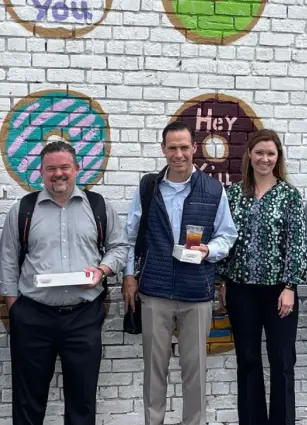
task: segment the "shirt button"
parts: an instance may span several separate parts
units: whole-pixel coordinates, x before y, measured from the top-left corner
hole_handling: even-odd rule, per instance
[[[65,290],[65,293],[69,292],[67,291],[69,290]]]
[[[66,242],[66,239],[61,240],[64,242]]]
[[[64,256],[62,257],[65,259],[68,257]]]
[[[65,223],[62,223],[63,226],[65,226]]]
[[[61,209],[65,211],[65,208],[64,207]]]

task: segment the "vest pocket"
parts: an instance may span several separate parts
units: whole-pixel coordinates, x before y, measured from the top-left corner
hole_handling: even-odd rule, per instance
[[[205,280],[206,288],[206,296],[209,296],[210,294],[210,285],[206,269],[204,271]]]
[[[190,202],[189,205],[200,205],[205,207],[208,206],[216,206],[216,204],[211,203],[195,202]]]
[[[144,262],[140,275],[139,281],[140,283],[145,269],[148,258],[149,252],[149,248],[146,253],[145,261]]]

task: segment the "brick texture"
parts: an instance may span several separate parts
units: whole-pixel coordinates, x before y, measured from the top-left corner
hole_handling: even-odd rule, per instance
[[[133,0],[115,0],[89,3],[86,9],[57,9],[56,2],[51,0],[49,8],[36,9],[28,2],[13,0],[7,10],[0,6],[0,118],[1,132],[7,128],[9,111],[36,91],[61,90],[68,93],[75,91],[89,97],[87,107],[100,106],[108,117],[111,144],[110,157],[104,174],[93,188],[111,200],[124,221],[132,195],[143,173],[157,171],[165,164],[160,151],[161,131],[176,111],[195,96],[229,96],[243,101],[254,112],[253,119],[273,128],[281,135],[288,164],[290,179],[307,199],[307,64],[307,10],[306,1],[292,0],[278,0],[246,2],[238,8],[235,2],[218,2],[215,12],[209,1],[203,16],[197,17],[199,1]],[[142,372],[143,368],[141,338],[122,334],[123,304],[120,291],[121,276],[109,282],[111,291],[109,313],[103,329],[103,353],[97,393],[97,425],[143,425],[142,406]],[[236,364],[231,337],[227,337],[223,346],[212,339],[211,351],[219,353],[208,357],[207,369],[208,419],[210,425],[233,425],[237,423],[236,400]],[[300,314],[297,344],[296,390],[298,425],[307,425],[307,290],[303,286],[300,290]],[[0,425],[11,425],[11,383],[6,310],[0,305],[3,322],[0,326]],[[166,424],[178,424],[181,418],[182,392],[177,342],[174,336],[174,351],[169,370]],[[9,208],[26,192],[15,179],[3,149],[0,164],[0,229]],[[62,425],[64,404],[61,369],[58,363],[51,385],[45,425]],[[177,31],[174,11],[166,14],[166,4],[176,4],[181,22]],[[33,132],[33,138],[24,149],[22,156],[26,156],[29,145],[44,136],[43,126],[40,134]],[[22,125],[25,130],[41,112],[30,113]],[[217,127],[226,122],[219,115],[210,122]],[[215,330],[228,325],[226,320],[214,321]],[[86,18],[98,24],[87,32]],[[61,29],[55,32],[56,18],[61,13]],[[109,9],[101,23],[101,4]],[[12,7],[20,18],[16,23],[11,15]],[[84,124],[80,137],[90,130]],[[264,360],[267,378],[268,366],[264,348]],[[20,24],[27,21],[36,22],[35,26]],[[251,31],[246,26],[254,19]]]

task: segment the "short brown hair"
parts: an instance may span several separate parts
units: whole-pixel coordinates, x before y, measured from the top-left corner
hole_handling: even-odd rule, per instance
[[[46,154],[57,152],[69,152],[72,156],[73,160],[76,165],[78,165],[78,162],[76,156],[76,152],[72,145],[69,143],[62,141],[54,141],[47,143],[40,153],[41,163],[42,166],[43,162],[43,161]]]
[[[273,171],[274,176],[280,180],[287,181],[287,174],[285,160],[281,141],[278,135],[275,131],[267,129],[261,129],[251,135],[247,143],[245,152],[243,158],[242,162],[241,169],[243,184],[243,191],[246,196],[254,196],[255,192],[255,185],[254,174],[250,159],[249,154],[254,147],[260,142],[265,141],[272,141],[274,142],[278,152],[277,162]]]
[[[162,135],[162,145],[166,145],[166,137],[168,132],[174,132],[187,130],[190,133],[191,137],[191,142],[193,145],[195,135],[193,130],[189,127],[190,126],[182,121],[174,121],[170,123],[164,128]]]

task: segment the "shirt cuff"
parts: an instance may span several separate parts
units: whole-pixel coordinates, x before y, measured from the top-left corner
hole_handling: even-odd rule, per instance
[[[99,266],[104,265],[110,268],[113,273],[113,274],[117,274],[121,272],[123,269],[125,265],[126,264],[118,259],[104,257],[99,265]]]
[[[17,284],[12,285],[8,285],[4,283],[1,282],[0,285],[0,295],[6,297],[17,297],[18,295],[18,286]]]
[[[134,275],[134,264],[128,262],[128,263],[123,272],[124,276],[130,275]]]
[[[283,281],[283,282],[285,285],[290,284],[295,285],[306,284],[306,282],[302,278],[295,276],[291,277],[289,276],[288,278],[284,278]]]
[[[208,255],[205,259],[206,260],[213,263],[219,260],[217,259],[218,253],[218,248],[219,248],[217,244],[212,241],[207,244],[209,250],[209,254]]]

